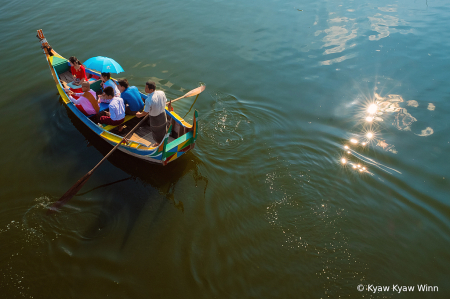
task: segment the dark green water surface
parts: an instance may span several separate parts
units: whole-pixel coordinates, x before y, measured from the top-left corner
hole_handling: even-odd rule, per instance
[[[450,124],[450,76],[450,2],[442,0],[430,1],[267,1],[55,1],[25,0],[2,3],[0,10],[1,95],[0,106],[0,298],[450,298]],[[171,100],[204,83],[207,87],[188,114],[193,98],[174,103],[174,110],[191,122],[194,108],[199,111],[200,129],[196,149],[164,168],[143,164],[118,152],[105,162],[78,194],[57,215],[47,216],[45,210],[107,153],[111,147],[94,137],[62,104],[35,34],[41,28],[52,47],[64,57],[77,56],[82,62],[97,55],[115,58],[126,71],[118,77],[125,77],[141,90],[151,77]],[[392,291],[393,286],[415,286],[415,291]],[[437,286],[436,291],[420,292],[417,285]],[[390,286],[390,291],[372,291],[372,286]]]

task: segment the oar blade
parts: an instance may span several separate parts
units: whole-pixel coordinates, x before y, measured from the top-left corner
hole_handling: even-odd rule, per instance
[[[88,173],[76,182],[63,196],[50,207],[47,213],[48,214],[52,214],[50,213],[56,212],[68,201],[75,196],[78,192],[84,185],[90,177],[92,174],[92,172],[88,172]]]
[[[62,197],[49,208],[47,215],[57,211],[68,201],[74,196],[75,196],[87,181],[96,169],[116,150],[120,145],[123,142],[141,125],[142,125],[147,118],[148,118],[149,114],[147,114],[131,131],[127,133],[127,134],[97,165],[84,176],[75,183]]]
[[[183,96],[186,97],[191,97],[196,95],[199,94],[205,90],[206,86],[204,85],[201,86],[197,88],[192,90]]]
[[[206,86],[204,85],[203,85],[199,87],[190,91],[181,97],[178,98],[171,101],[171,103],[173,103],[184,98],[191,97],[199,94],[205,90]]]

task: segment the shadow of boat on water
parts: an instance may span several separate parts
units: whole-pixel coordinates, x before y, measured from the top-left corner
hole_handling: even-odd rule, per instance
[[[120,184],[130,180],[140,180],[149,188],[145,188],[146,196],[139,196],[132,198],[127,196],[125,191],[115,194],[108,193],[107,197],[102,202],[101,211],[95,222],[87,229],[83,235],[84,240],[95,239],[102,229],[111,225],[117,215],[128,212],[127,218],[128,222],[121,248],[124,247],[135,224],[135,223],[144,207],[153,198],[161,198],[161,196],[167,200],[157,201],[158,206],[152,224],[157,221],[160,213],[167,203],[170,203],[182,212],[184,212],[184,203],[180,200],[175,200],[174,196],[175,188],[180,179],[187,175],[192,176],[196,185],[200,182],[204,182],[204,195],[208,184],[207,178],[202,176],[199,171],[199,166],[203,164],[192,152],[188,152],[175,161],[164,166],[144,161],[116,150],[107,160],[116,167],[129,174],[130,177],[100,185],[88,190],[81,190],[77,196],[83,196],[93,191],[108,187],[115,184]],[[82,122],[68,107],[64,105],[67,111],[67,115],[74,126],[86,139],[89,143],[89,146],[94,146],[102,155],[106,155],[113,147],[97,135]],[[120,190],[125,188],[114,188]],[[189,197],[184,197],[184,199],[189,199]]]

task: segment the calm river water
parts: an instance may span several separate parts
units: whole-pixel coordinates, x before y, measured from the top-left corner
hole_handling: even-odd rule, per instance
[[[448,52],[450,48],[450,1],[439,0],[405,1],[271,1],[80,1],[72,3],[61,1],[26,0],[5,2],[0,9],[1,42],[0,159],[0,293],[2,298],[448,298],[450,294],[450,194],[449,133],[450,93]],[[191,109],[193,97],[174,103],[175,111],[191,122],[194,108],[198,110],[201,124],[196,149],[165,168],[145,165],[118,153],[101,166],[79,193],[57,215],[47,216],[45,210],[111,149],[93,136],[66,110],[59,97],[35,33],[41,28],[52,47],[65,57],[75,55],[82,61],[100,55],[114,58],[126,69],[122,76],[142,90],[148,78],[153,78],[171,100],[204,83],[207,87]],[[415,286],[414,291],[397,292],[397,286]],[[419,292],[418,285],[438,287]],[[389,286],[390,291],[380,291],[374,286]]]

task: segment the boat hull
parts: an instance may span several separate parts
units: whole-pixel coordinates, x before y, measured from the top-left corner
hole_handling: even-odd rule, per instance
[[[185,121],[174,112],[166,106],[166,113],[171,122],[169,129],[162,142],[157,146],[147,146],[146,144],[131,140],[127,143],[122,143],[123,137],[113,133],[99,126],[81,112],[70,100],[62,85],[59,76],[62,72],[68,68],[68,61],[54,50],[50,47],[41,30],[38,30],[38,36],[43,50],[58,91],[64,103],[68,109],[96,135],[114,147],[119,143],[121,144],[118,148],[121,152],[144,161],[156,164],[165,165],[175,160],[194,148],[198,132],[198,112],[194,111],[194,120],[192,125]],[[86,72],[99,77],[100,74],[94,70],[86,69]]]

